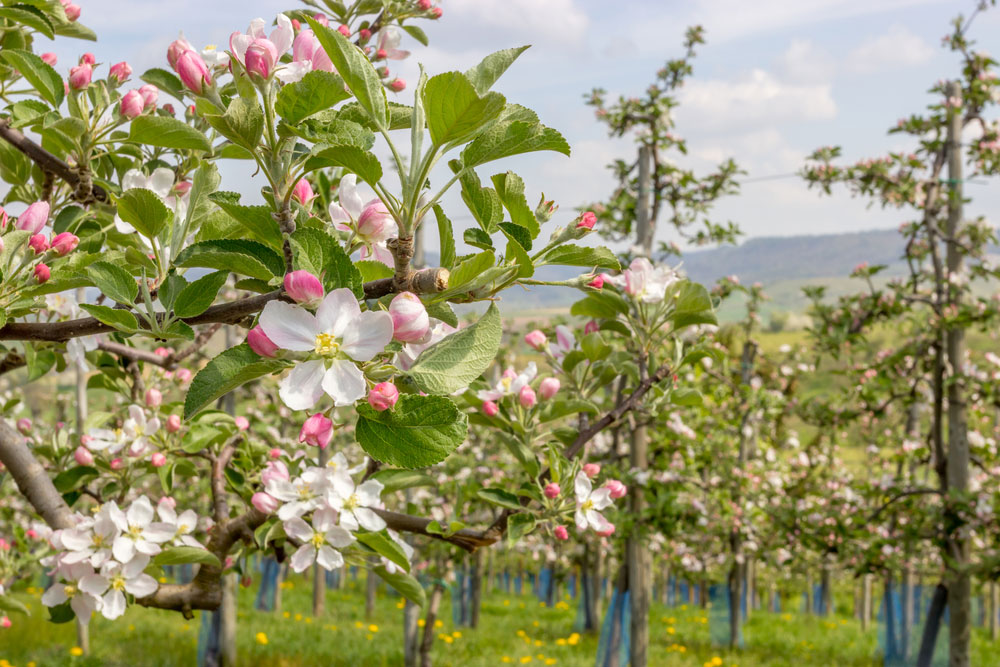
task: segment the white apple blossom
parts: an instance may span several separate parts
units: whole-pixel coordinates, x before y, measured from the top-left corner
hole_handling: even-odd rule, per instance
[[[278,301],[268,302],[260,317],[260,327],[271,341],[280,348],[298,352],[308,352],[317,357],[296,365],[280,384],[279,396],[288,407],[297,410],[310,409],[325,392],[333,398],[336,406],[350,405],[367,395],[367,382],[356,362],[366,362],[381,352],[392,339],[393,331],[392,317],[386,312],[361,311],[357,300],[348,288],[332,290],[323,300],[314,315],[302,307]]]
[[[116,561],[108,561],[103,565],[99,574],[91,574],[83,577],[80,581],[80,588],[84,593],[101,598],[101,615],[112,621],[125,613],[126,605],[125,591],[139,599],[148,596],[157,591],[158,585],[154,578],[143,572],[150,559],[148,555],[139,554],[124,564]]]
[[[161,550],[160,544],[169,540],[175,535],[171,526],[158,522],[153,522],[154,510],[147,496],[141,496],[132,503],[126,513],[112,503],[108,514],[120,532],[114,539],[112,550],[113,557],[121,563],[128,563],[138,554],[149,556],[158,554]]]
[[[95,570],[90,564],[83,562],[69,564],[65,563],[59,566],[54,574],[56,579],[52,586],[45,591],[41,598],[42,604],[49,607],[61,605],[68,601],[77,618],[85,625],[90,622],[91,614],[101,608],[101,599],[81,590],[79,581],[84,578],[95,574]]]
[[[599,511],[613,505],[610,495],[610,489],[603,487],[594,491],[590,480],[585,473],[581,471],[576,476],[574,486],[577,503],[577,508],[575,514],[575,521],[578,529],[582,531],[591,528],[598,532],[606,531],[612,526]]]
[[[379,481],[371,479],[357,486],[349,476],[342,474],[333,474],[331,478],[331,484],[326,495],[326,499],[330,506],[340,513],[340,525],[353,532],[363,528],[369,531],[376,532],[386,528],[386,522],[371,509],[381,507],[381,495],[384,485]]]
[[[55,545],[66,550],[59,558],[62,563],[71,564],[87,561],[94,567],[99,567],[112,557],[112,547],[120,531],[111,517],[111,509],[117,507],[113,500],[102,506],[93,518],[83,518],[74,528],[57,531],[53,541]]]
[[[331,203],[328,208],[331,221],[339,230],[351,232],[363,245],[361,255],[362,259],[372,258],[391,266],[393,262],[393,258],[385,242],[398,234],[398,226],[381,201],[376,198],[364,203],[356,185],[357,179],[356,174],[346,174],[341,180],[338,189],[338,203]]]
[[[607,278],[611,283],[621,288],[629,295],[636,299],[645,303],[658,303],[663,301],[667,288],[678,281],[680,277],[674,269],[666,266],[655,267],[646,257],[637,257],[619,276],[611,276]]]
[[[147,450],[149,446],[149,438],[159,430],[161,421],[155,416],[147,420],[144,409],[137,405],[130,405],[128,409],[129,416],[123,423],[122,430],[132,441],[128,450],[129,455],[135,457],[142,456]]]
[[[202,544],[192,536],[198,525],[198,515],[191,509],[185,510],[179,516],[173,507],[168,504],[162,502],[157,504],[156,511],[163,524],[173,530],[173,536],[170,541],[173,545],[205,548]]]
[[[289,561],[291,569],[298,573],[302,572],[314,563],[327,570],[343,567],[344,561],[342,554],[337,550],[349,546],[355,539],[345,528],[336,525],[337,512],[330,508],[322,508],[314,512],[311,527],[301,517],[293,517],[283,523],[286,535],[303,543]]]
[[[531,383],[537,375],[537,368],[535,362],[530,362],[521,373],[517,373],[511,369],[507,369],[503,374],[492,390],[481,390],[477,392],[477,396],[480,400],[487,401],[495,401],[512,394],[516,395],[525,386]]]
[[[322,506],[324,502],[324,497],[329,486],[328,477],[322,468],[309,468],[298,477],[290,480],[280,479],[270,479],[265,486],[265,492],[284,503],[277,511],[278,518],[285,522],[294,517],[299,517]]]

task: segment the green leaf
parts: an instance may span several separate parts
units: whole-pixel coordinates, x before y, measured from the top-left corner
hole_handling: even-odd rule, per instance
[[[38,9],[29,5],[23,4],[20,4],[7,7],[0,7],[0,19],[8,19],[31,28],[41,33],[49,39],[54,39],[55,35],[54,29],[50,20]]]
[[[138,322],[136,318],[132,313],[125,310],[112,308],[108,306],[88,304],[80,304],[80,307],[96,319],[101,322],[118,330],[128,333],[134,333],[139,331]]]
[[[711,298],[705,286],[685,280],[678,291],[672,316],[673,328],[677,330],[693,325],[702,324],[717,324],[717,320],[715,315]]]
[[[388,121],[387,99],[385,89],[373,65],[362,51],[338,31],[322,25],[312,18],[306,18],[320,44],[354,96],[378,127],[386,129]]]
[[[400,567],[405,571],[409,571],[410,565],[405,553],[399,545],[382,533],[361,533],[355,535],[357,541],[367,546],[373,550],[378,554],[388,559]]]
[[[197,150],[207,152],[212,152],[212,146],[206,136],[194,128],[177,119],[163,116],[141,115],[131,121],[130,128],[129,141],[147,145],[168,148]]]
[[[466,244],[484,251],[492,251],[494,248],[490,235],[481,229],[476,227],[466,228],[463,234],[463,239]]]
[[[529,46],[505,49],[493,53],[487,56],[475,67],[467,71],[465,75],[480,95],[485,94],[500,77]]]
[[[373,260],[362,260],[354,263],[354,264],[360,272],[363,281],[368,282],[380,279],[391,278],[394,274],[394,270],[381,262]]]
[[[371,152],[352,145],[347,144],[325,148],[307,160],[305,166],[306,171],[312,171],[318,169],[332,167],[343,167],[348,171],[354,173],[364,181],[373,186],[382,178],[382,167],[377,157]]]
[[[570,415],[578,415],[583,413],[590,414],[597,414],[599,411],[596,405],[590,401],[583,399],[572,398],[568,399],[559,399],[546,405],[541,416],[542,423],[552,421]]]
[[[0,611],[11,613],[19,613],[30,617],[30,613],[27,607],[20,601],[10,596],[4,595],[0,595]]]
[[[188,546],[176,546],[165,549],[155,556],[152,561],[154,565],[162,566],[195,563],[203,564],[221,568],[221,563],[217,557],[208,550],[196,547]]]
[[[537,521],[533,515],[521,512],[510,516],[508,520],[508,529],[507,534],[508,540],[512,543],[527,535],[534,530]]]
[[[116,201],[118,208],[118,215],[124,221],[130,224],[141,234],[150,239],[155,238],[165,226],[170,214],[169,210],[155,193],[147,189],[141,188],[134,188],[124,192]]]
[[[586,298],[573,304],[570,309],[571,315],[590,318],[615,320],[619,314],[626,315],[629,311],[629,305],[621,296],[610,291],[591,292]]]
[[[375,573],[406,598],[415,604],[422,608],[426,605],[426,598],[424,590],[418,580],[406,572],[398,571],[390,574],[385,567],[380,565],[374,568]]]
[[[517,277],[522,278],[531,277],[534,273],[534,265],[530,257],[520,242],[506,230],[504,230],[508,238],[505,257],[508,262],[513,261],[518,268]]]
[[[610,250],[603,246],[595,247],[589,247],[566,244],[557,247],[547,253],[542,260],[546,264],[563,265],[585,267],[594,267],[620,271],[620,265],[616,257]]]
[[[31,85],[42,97],[54,107],[58,108],[62,102],[65,96],[63,80],[58,73],[38,56],[28,51],[9,48],[3,48],[0,52],[0,57],[12,67],[18,70]]]
[[[429,46],[429,41],[427,35],[419,26],[413,25],[402,25],[402,29],[424,46]]]
[[[493,267],[495,263],[495,257],[493,253],[489,251],[485,251],[461,262],[451,274],[449,280],[449,290],[459,288],[471,282],[488,269]]]
[[[440,267],[451,269],[454,266],[456,255],[454,235],[452,224],[439,204],[435,204],[433,208],[438,227],[440,254]]]
[[[481,96],[466,76],[459,72],[449,72],[431,77],[424,86],[423,97],[430,137],[437,146],[467,141],[489,122],[500,115],[505,105],[505,98],[498,93],[489,92]]]
[[[283,244],[283,238],[278,224],[271,214],[271,209],[266,206],[246,206],[239,203],[241,197],[238,193],[222,191],[210,194],[208,198],[214,202],[238,223],[253,235],[253,239],[276,249],[281,249]]]
[[[476,495],[480,498],[495,505],[509,509],[520,510],[524,508],[519,500],[518,496],[505,490],[497,488],[485,488],[477,490]]]
[[[670,400],[672,404],[688,407],[700,406],[704,400],[699,390],[691,387],[679,387],[670,392]]]
[[[206,275],[183,288],[177,297],[174,307],[174,314],[178,317],[185,318],[199,315],[212,305],[220,288],[224,285],[229,274],[229,271],[218,271]]]
[[[489,309],[477,323],[448,336],[426,349],[419,355],[407,374],[420,389],[430,394],[447,395],[466,387],[486,370],[495,358],[502,338],[501,318],[496,305],[491,303]]]
[[[264,129],[264,114],[256,97],[250,100],[237,96],[232,99],[225,113],[221,115],[207,114],[203,116],[214,129],[232,142],[251,151],[257,148]]]
[[[142,81],[156,86],[160,89],[168,93],[176,99],[183,102],[184,101],[185,89],[180,79],[173,73],[163,69],[157,68],[152,68],[143,73],[140,77]]]
[[[388,106],[388,126],[384,129],[393,130],[410,129],[413,110],[411,106],[389,101]],[[380,126],[375,124],[358,102],[350,102],[339,109],[337,115],[339,119],[352,121],[371,130],[379,130]]]
[[[461,156],[464,166],[469,168],[506,157],[535,151],[550,150],[570,156],[570,148],[564,137],[557,131],[541,124],[533,112],[517,105],[508,105],[500,119],[472,141],[463,151]]]
[[[70,601],[67,600],[65,603],[52,607],[48,607],[49,617],[49,621],[55,624],[61,624],[71,622],[75,617],[75,612],[71,609]]]
[[[314,114],[327,109],[350,97],[340,76],[320,70],[308,72],[300,81],[282,87],[277,96],[275,110],[287,123],[296,124]]]
[[[129,272],[117,265],[106,262],[96,262],[87,267],[86,271],[88,276],[102,293],[119,303],[132,306],[138,293],[138,287],[135,279]]]
[[[314,228],[303,227],[296,230],[290,237],[293,253],[293,266],[308,271],[321,278],[324,288],[328,292],[335,289],[348,287],[357,298],[363,298],[364,292],[361,272],[351,261],[345,250],[341,247],[338,241],[325,232]]]
[[[494,175],[491,179],[502,204],[509,211],[512,223],[527,230],[531,239],[536,238],[540,231],[540,227],[528,203],[524,193],[524,182],[517,174],[508,171],[504,174]],[[523,242],[524,250],[531,250],[530,242],[526,246]]]
[[[356,437],[363,450],[376,460],[407,469],[426,467],[442,461],[464,441],[467,431],[467,418],[450,399],[440,396],[423,396],[412,394],[405,394],[400,396],[394,408],[380,412],[375,411],[367,402],[362,402],[357,406],[358,417]]]
[[[479,225],[486,233],[491,234],[496,232],[499,224],[503,219],[503,206],[498,194],[492,188],[482,187],[478,177],[471,169],[461,175],[460,180],[462,187],[462,198]]]
[[[100,474],[98,469],[88,466],[78,466],[62,472],[53,479],[53,484],[59,493],[66,493],[76,489]]]
[[[220,239],[200,242],[187,247],[178,256],[174,264],[180,267],[201,267],[233,272],[243,275],[267,281],[276,276],[283,276],[285,271],[284,261],[274,250],[262,244],[251,241],[231,239]]]
[[[426,474],[416,470],[394,469],[381,469],[371,477],[383,484],[383,494],[416,487],[425,486],[432,486],[437,483],[433,478]]]
[[[456,314],[450,305],[445,301],[440,301],[426,305],[426,309],[429,316],[442,321],[453,327],[458,328],[458,319]]]
[[[220,354],[210,361],[193,379],[185,399],[184,412],[185,419],[189,419],[214,400],[251,380],[283,370],[291,364],[287,361],[259,356],[243,343]]]

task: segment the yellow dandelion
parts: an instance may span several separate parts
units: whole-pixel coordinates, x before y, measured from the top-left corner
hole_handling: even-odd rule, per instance
[[[676,631],[674,627],[668,627],[666,630],[668,634],[672,634],[671,635],[675,634]]]
[[[434,627],[437,628],[442,628],[444,624],[442,623],[444,622],[439,619],[435,621]]]
[[[524,657],[520,658],[520,663],[524,664],[528,664],[529,663],[533,660],[531,656],[522,656]]]
[[[368,627],[369,632],[373,633],[377,633],[379,631],[379,627],[378,626],[374,624],[370,624]]]
[[[564,646],[567,644],[567,640],[564,638],[557,638],[555,643],[559,646]]]
[[[360,621],[356,621],[355,623],[355,627],[358,629],[362,629],[364,628],[364,624]]]
[[[71,656],[75,657],[79,657],[83,655],[83,650],[80,646],[75,646],[70,648],[69,652]]]
[[[296,613],[294,617],[294,620],[297,621],[302,621],[303,617],[304,616],[300,613]]]
[[[462,637],[462,633],[459,631],[454,631],[451,635],[455,638],[460,638]]]
[[[540,626],[540,622],[536,620],[532,622],[534,627],[538,627]]]
[[[396,604],[397,609],[404,609],[405,605],[405,601],[401,601]]]
[[[509,606],[510,605],[510,601],[509,599],[505,599],[503,602],[504,607],[505,606]]]
[[[286,611],[284,612],[283,613],[283,617],[287,619],[291,617],[291,616],[290,612]]]
[[[164,584],[168,582],[168,579],[165,577],[160,577],[159,579],[159,583]]]
[[[508,655],[504,655],[501,659],[501,662],[505,663],[509,663],[513,662],[512,658]]]
[[[305,617],[305,623],[309,624],[312,623],[312,617]]]
[[[264,645],[268,645],[268,639],[267,635],[263,632],[258,632],[255,636],[257,643]]]
[[[426,622],[425,619],[421,618],[417,621],[418,627],[422,628],[425,627]]]
[[[554,658],[548,658],[544,661],[546,665],[553,665],[557,664],[557,660]]]

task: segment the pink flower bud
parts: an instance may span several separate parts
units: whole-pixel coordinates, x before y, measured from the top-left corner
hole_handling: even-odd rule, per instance
[[[48,219],[50,211],[50,206],[48,202],[42,201],[31,203],[27,208],[17,219],[15,224],[15,228],[22,231],[27,231],[33,234],[39,233],[45,225]]]
[[[490,417],[496,416],[499,411],[499,407],[495,402],[491,401],[486,401],[482,403],[481,409],[483,413]]]
[[[623,483],[618,480],[612,479],[605,484],[605,487],[609,489],[611,498],[615,499],[619,499],[623,497],[627,494],[627,488]]]
[[[578,228],[584,228],[588,230],[592,230],[597,221],[596,215],[592,211],[584,212],[579,219],[576,226]]]
[[[550,377],[542,380],[539,388],[539,392],[543,400],[549,400],[557,394],[561,386],[560,381],[556,378]]]
[[[615,533],[616,529],[613,523],[607,522],[607,528],[599,531],[595,531],[598,536],[607,537]]]
[[[375,59],[378,60],[382,60],[386,59],[387,55],[387,51],[384,49],[378,49],[375,54]]]
[[[406,84],[405,80],[399,78],[395,78],[389,83],[389,87],[392,91],[397,92],[401,92],[406,88]]]
[[[187,51],[193,51],[194,49],[192,45],[182,36],[173,42],[168,46],[167,59],[170,66],[176,70],[177,62],[182,54]]]
[[[212,85],[212,79],[206,64],[199,54],[191,49],[180,54],[176,62],[175,68],[179,77],[184,85],[195,94],[202,94],[206,85]]]
[[[71,2],[62,4],[67,18],[70,22],[74,22],[78,20],[82,12],[81,8],[77,5]]]
[[[521,406],[526,409],[529,409],[535,406],[537,402],[537,397],[535,391],[528,385],[524,385],[519,392],[519,401]]]
[[[163,496],[158,502],[157,504],[166,506],[172,509],[176,509],[176,500],[171,496]]]
[[[191,381],[193,374],[189,369],[185,368],[181,368],[176,371],[175,376],[177,380],[180,384],[185,384]]]
[[[47,64],[53,67],[57,66],[58,59],[56,54],[51,52],[41,54],[40,58]]]
[[[442,16],[443,12],[442,8],[440,7],[433,7],[432,11],[431,9],[432,16],[434,19],[438,19]]]
[[[586,334],[595,333],[599,331],[600,327],[599,323],[595,320],[590,320],[585,326],[584,331]]]
[[[426,337],[430,326],[429,317],[425,307],[420,299],[415,294],[408,292],[402,292],[392,299],[389,310],[393,323],[395,339],[404,342],[419,342]]]
[[[5,616],[0,617],[0,628],[7,629],[11,627],[12,623],[8,617],[9,616],[3,615]]]
[[[561,541],[565,541],[569,539],[568,531],[566,527],[561,525],[555,527],[554,534],[557,539]]]
[[[561,493],[561,487],[556,482],[551,482],[544,487],[544,495],[550,499],[554,499],[558,497]]]
[[[234,421],[239,431],[247,431],[250,426],[248,419],[244,416],[237,416]]]
[[[293,29],[293,30],[297,31],[301,29],[301,25],[300,21],[296,19],[292,19],[291,22]]]
[[[351,37],[351,31],[348,25],[341,24],[337,29],[343,36],[347,37]]]
[[[384,204],[380,201],[376,201],[369,204],[363,209],[358,222],[358,234],[363,237],[370,238],[381,238],[384,231],[385,227],[393,222],[393,218]]]
[[[327,447],[332,439],[334,431],[333,422],[321,413],[315,413],[306,420],[301,428],[298,441],[313,446],[317,446],[324,450]]]
[[[272,459],[279,459],[283,454],[283,450],[277,448],[273,448],[269,451],[268,456]]]
[[[46,237],[42,234],[36,234],[30,237],[28,245],[32,248],[35,254],[44,254],[49,248],[49,243]]]
[[[252,495],[251,502],[255,509],[264,514],[272,514],[278,509],[279,501],[272,496],[264,492],[257,492]]]
[[[267,336],[259,325],[252,328],[248,333],[247,338],[247,342],[250,348],[256,353],[261,356],[268,357],[274,357],[276,352],[279,348]]]
[[[368,402],[371,407],[379,412],[393,408],[397,402],[399,397],[399,392],[395,385],[390,382],[382,382],[374,386],[370,391],[368,397]]]
[[[149,388],[145,394],[145,403],[148,408],[158,408],[162,403],[162,394],[157,388]]]
[[[122,458],[116,458],[111,461],[109,465],[112,470],[119,470],[123,468],[125,464]]]
[[[166,357],[170,356],[171,352],[170,349],[161,346],[154,349],[154,353],[158,356],[166,358]]]
[[[126,61],[122,61],[111,66],[109,72],[109,76],[117,81],[119,84],[129,79],[133,71]]]
[[[77,463],[82,466],[89,466],[93,464],[94,458],[90,451],[82,445],[79,445],[74,452],[74,458]]]
[[[47,282],[51,276],[51,272],[49,267],[43,263],[38,263],[34,269],[33,274],[37,282],[40,284]]]
[[[325,15],[320,13],[316,13],[313,17],[315,21],[319,23],[325,27],[329,27],[329,19]]]
[[[255,75],[264,79],[268,78],[275,65],[275,59],[272,51],[262,44],[255,42],[248,47],[245,54],[245,64],[247,71],[251,76]]]
[[[432,5],[432,0],[419,0],[418,5],[419,8],[424,11],[431,9]]]
[[[155,85],[147,84],[139,88],[137,92],[140,94],[143,100],[143,106],[144,110],[155,108],[158,100],[159,89]]]
[[[306,270],[298,270],[286,274],[284,278],[284,288],[286,292],[294,301],[307,307],[316,307],[324,296],[324,290],[322,284],[318,278]]]
[[[362,28],[359,32],[359,35],[362,42],[366,42],[370,39],[372,34],[370,30],[366,28]]]
[[[306,207],[315,195],[308,180],[302,177],[296,184],[293,190],[293,196],[298,202]]]
[[[168,417],[166,423],[166,428],[169,433],[175,433],[181,429],[181,419],[179,415],[173,414]]]
[[[35,540],[39,539],[39,535],[37,531],[33,529],[28,529],[25,534],[29,538]]]
[[[85,446],[87,446],[89,442],[90,442],[94,439],[90,436],[85,434],[80,436],[80,443]]]
[[[602,274],[597,274],[591,281],[586,284],[595,289],[602,289],[604,284],[605,280]]]
[[[79,244],[79,238],[75,235],[69,232],[63,232],[52,238],[51,249],[59,256],[64,256],[76,249]]]
[[[92,77],[93,69],[91,65],[85,63],[71,68],[69,76],[68,85],[75,90],[81,90],[85,89],[90,85]]]
[[[528,345],[536,350],[542,350],[547,344],[547,336],[541,331],[536,329],[525,335],[525,341]]]
[[[120,113],[125,117],[129,119],[133,119],[141,115],[145,107],[145,103],[141,94],[136,89],[128,92],[122,97],[120,105]]]
[[[268,463],[262,472],[261,477],[261,482],[266,485],[273,481],[290,480],[290,475],[286,466],[283,462],[275,460]]]
[[[599,474],[601,470],[601,465],[594,463],[587,463],[582,466],[583,471],[587,477],[593,479]]]
[[[156,452],[151,455],[150,460],[151,465],[156,468],[162,467],[166,464],[167,460],[166,456],[160,452]]]
[[[85,64],[93,66],[96,62],[96,58],[94,54],[87,52],[82,55],[79,60],[79,64]]]
[[[162,107],[165,112],[171,116],[175,116],[175,108],[171,103],[167,103]]]
[[[192,183],[188,181],[179,181],[173,186],[173,191],[182,196],[186,195],[190,191],[192,187]],[[164,105],[165,109],[170,105]]]

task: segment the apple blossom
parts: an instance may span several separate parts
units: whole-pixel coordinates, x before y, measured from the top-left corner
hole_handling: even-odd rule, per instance
[[[199,95],[203,93],[206,86],[211,86],[213,82],[212,77],[204,60],[198,53],[192,50],[187,50],[180,54],[176,60],[175,69],[183,84],[192,92]]]
[[[261,474],[261,482],[266,485],[272,481],[285,480],[290,480],[289,471],[284,463],[277,460],[267,462],[267,464]]]
[[[381,492],[384,487],[382,483],[374,479],[370,479],[357,486],[347,474],[335,473],[331,479],[331,484],[327,491],[326,500],[331,507],[339,512],[340,525],[353,532],[361,528],[374,532],[380,531],[386,527],[385,521],[371,509],[381,506]]]
[[[304,206],[308,206],[310,202],[315,196],[310,183],[307,179],[301,178],[296,184],[293,189],[293,196],[298,202]]]
[[[270,515],[274,513],[279,506],[279,501],[275,498],[264,492],[255,492],[251,498],[251,503],[255,509],[264,514]]]
[[[324,287],[318,278],[306,270],[297,270],[286,274],[284,278],[284,289],[293,300],[307,308],[313,309],[324,299]]]
[[[85,575],[80,581],[80,589],[85,593],[100,598],[102,603],[100,611],[105,618],[113,620],[124,614],[126,607],[126,592],[138,598],[149,596],[157,590],[158,584],[154,578],[143,572],[150,560],[149,555],[140,554],[124,563],[107,560],[101,567],[100,574]]]
[[[71,68],[69,73],[68,84],[71,89],[79,91],[87,88],[91,82],[93,70],[92,65],[84,63]]]
[[[394,338],[402,342],[419,342],[426,337],[430,328],[430,321],[425,307],[419,297],[410,292],[401,292],[392,299],[388,310],[393,322]]]
[[[617,277],[608,276],[605,280],[621,288],[630,296],[645,303],[658,303],[663,301],[667,289],[679,280],[678,274],[668,266],[654,267],[646,257],[638,257]]]
[[[329,445],[334,433],[334,426],[332,421],[320,412],[308,417],[300,430],[298,441],[304,443],[324,449]]]
[[[279,348],[267,336],[259,325],[252,328],[247,335],[247,343],[252,350],[260,356],[273,357]]]
[[[561,541],[565,541],[569,539],[568,531],[566,527],[561,525],[555,527],[554,534],[557,539]]]
[[[190,509],[184,510],[179,516],[175,510],[176,502],[159,502],[156,511],[163,525],[167,530],[172,532],[171,543],[177,546],[185,546],[205,549],[203,545],[192,536],[198,525],[198,514]]]
[[[49,243],[44,234],[36,234],[30,237],[28,245],[32,248],[36,255],[45,253],[49,248]]]
[[[100,598],[81,590],[80,582],[83,578],[95,575],[94,567],[85,562],[63,563],[56,568],[54,582],[41,597],[42,604],[48,607],[54,607],[64,604],[68,601],[77,618],[85,625],[89,622],[93,612],[100,610],[102,604]]]
[[[82,445],[79,445],[74,452],[74,458],[77,463],[82,466],[89,466],[93,464],[94,458],[90,451]]]
[[[33,274],[36,281],[41,284],[46,282],[50,279],[51,273],[50,269],[45,263],[38,263],[33,270]]]
[[[575,479],[574,487],[577,503],[577,508],[575,514],[575,522],[579,530],[583,531],[589,527],[597,531],[604,531],[611,525],[603,516],[600,511],[612,505],[611,492],[607,487],[594,490],[590,481],[585,473],[579,472]]]
[[[590,211],[585,211],[580,217],[577,222],[576,227],[586,229],[591,231],[596,223],[596,215]]]
[[[265,492],[284,503],[278,510],[278,517],[283,521],[300,516],[321,507],[325,501],[324,497],[328,486],[328,481],[322,469],[312,468],[306,470],[298,477],[292,480],[276,478],[270,479],[265,485]]]
[[[286,535],[302,543],[290,560],[290,566],[293,571],[301,573],[314,563],[327,570],[331,570],[344,566],[344,558],[338,550],[348,546],[354,541],[353,535],[341,526],[336,525],[337,514],[333,509],[326,508],[315,511],[312,520],[312,528],[298,516],[285,521],[284,526]]]
[[[145,396],[145,403],[147,407],[152,408],[159,407],[162,403],[162,393],[154,387],[147,389]]]
[[[76,249],[79,244],[79,238],[75,235],[69,232],[63,232],[53,237],[51,244],[51,250],[58,256],[64,256]]]
[[[377,411],[381,412],[394,407],[397,402],[399,397],[399,393],[395,385],[390,382],[382,382],[374,386],[368,394],[368,402],[371,407]]]
[[[150,460],[151,465],[156,468],[162,467],[167,461],[166,456],[160,452],[156,452],[151,455]]]
[[[496,401],[510,394],[519,394],[522,388],[529,384],[537,374],[537,367],[534,362],[530,362],[520,374],[515,373],[511,368],[507,370],[496,384],[492,390],[481,390],[477,393],[477,397],[481,400],[486,401]]]
[[[536,350],[542,350],[547,344],[548,340],[546,336],[542,331],[535,329],[525,335],[524,340],[528,345]]]
[[[600,464],[592,463],[587,463],[582,466],[582,471],[586,474],[588,478],[593,478],[600,474],[601,468]]]
[[[324,392],[333,398],[336,406],[350,405],[364,396],[367,390],[364,375],[355,363],[369,361],[384,349],[392,338],[392,317],[386,312],[362,312],[350,289],[341,288],[331,291],[321,302],[315,315],[300,307],[278,301],[269,301],[260,316],[260,325],[267,337],[280,347],[296,352],[307,352],[316,357],[295,366],[280,384],[279,395],[287,407],[297,410],[308,409],[314,406]]]
[[[17,430],[23,435],[29,435],[32,430],[32,421],[27,418],[22,418],[17,420],[16,425]]]
[[[549,482],[544,488],[544,496],[550,499],[554,499],[558,497],[561,493],[560,485],[554,482]]]
[[[397,235],[398,229],[396,222],[380,200],[374,199],[364,204],[356,188],[356,174],[347,174],[341,179],[338,191],[338,203],[331,203],[328,208],[331,221],[338,229],[354,233],[363,246],[361,254],[363,259],[371,257],[388,265],[393,266],[393,258],[385,244],[388,239]]]
[[[147,84],[140,87],[137,92],[141,95],[144,103],[144,110],[155,108],[158,99],[159,89],[154,84]],[[168,105],[164,105],[164,108],[173,116],[173,109]]]
[[[526,409],[532,409],[537,403],[537,397],[535,391],[528,384],[520,388],[518,396],[520,405]]]
[[[492,417],[497,415],[499,411],[499,406],[495,402],[491,401],[484,401],[481,407],[482,412],[488,416]]]
[[[287,65],[281,62],[281,58],[293,45],[295,34],[291,21],[285,14],[278,14],[276,18],[276,27],[265,37],[265,21],[261,18],[253,19],[246,33],[234,32],[230,37],[230,50],[234,57],[250,72],[266,79],[273,73],[284,83],[290,83],[300,80],[309,69],[300,62],[293,62]]]
[[[239,431],[245,431],[249,429],[250,425],[249,420],[244,416],[238,416],[234,418],[234,422]]]
[[[173,414],[167,418],[166,426],[166,430],[171,433],[175,433],[180,430],[181,426],[181,419],[179,415]]]
[[[47,64],[52,67],[54,67],[57,65],[58,59],[56,54],[51,52],[47,52],[40,55],[41,59]]]
[[[159,545],[173,537],[169,526],[163,523],[153,522],[154,510],[147,496],[140,496],[130,506],[127,512],[123,512],[117,505],[112,505],[108,514],[120,533],[115,537],[112,548],[113,557],[121,563],[128,563],[136,554],[151,556],[160,553],[161,549]]]
[[[37,201],[28,206],[26,210],[16,219],[15,228],[22,231],[27,231],[33,234],[37,234],[43,229],[47,222],[50,212],[50,206],[48,202],[44,201]]]
[[[558,392],[561,386],[560,381],[556,378],[550,377],[542,380],[539,387],[539,393],[543,400],[548,400],[554,397]]]
[[[619,499],[627,495],[627,488],[623,483],[618,480],[613,479],[606,482],[605,487],[609,490],[611,499]]]
[[[388,85],[391,90],[395,92],[401,92],[406,88],[406,84],[405,80],[398,78],[394,78]]]
[[[129,119],[133,119],[141,115],[145,107],[145,102],[141,94],[136,90],[131,90],[122,97],[120,105],[120,111],[122,115]]]
[[[109,70],[109,78],[114,79],[117,84],[121,84],[130,78],[132,70],[126,61],[122,61],[111,66]]]

